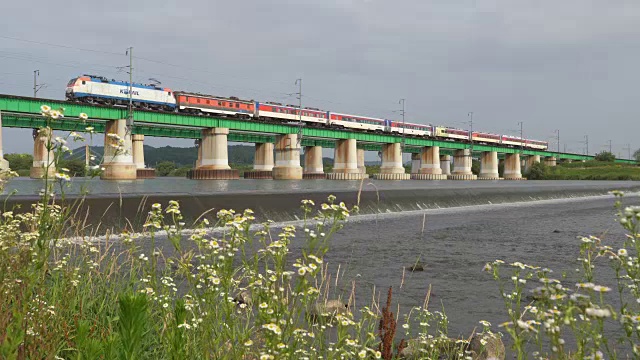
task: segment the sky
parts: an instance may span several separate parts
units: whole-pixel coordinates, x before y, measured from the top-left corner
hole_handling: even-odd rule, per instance
[[[623,157],[639,148],[640,108],[635,106],[640,80],[640,2],[629,0],[476,0],[248,0],[238,1],[194,0],[187,2],[148,0],[126,1],[66,0],[63,7],[56,1],[5,1],[0,8],[5,15],[0,33],[0,93],[33,96],[33,70],[40,70],[38,97],[63,99],[67,80],[84,73],[127,80],[125,49],[133,46],[135,81],[146,83],[153,77],[172,89],[295,104],[296,78],[303,78],[303,105],[339,112],[399,119],[400,98],[406,99],[406,121],[469,128],[469,112],[473,112],[473,129],[519,136],[519,122],[523,122],[524,137],[550,141],[555,151],[557,129],[560,133],[561,150],[583,154],[587,135],[590,154],[607,149],[611,139],[613,152]],[[3,129],[4,153],[32,151],[31,130]],[[146,145],[193,146],[192,140],[146,138]]]

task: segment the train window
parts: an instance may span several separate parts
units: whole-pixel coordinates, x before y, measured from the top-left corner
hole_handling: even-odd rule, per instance
[[[86,83],[86,82],[84,79],[82,82],[82,85],[85,85]]]
[[[171,92],[168,92],[168,95],[171,96]]]
[[[206,103],[209,104],[210,104],[210,100],[206,100]]]
[[[200,99],[198,97],[197,102],[198,103],[200,103]]]
[[[236,103],[236,108],[239,108],[240,106],[240,104],[238,103]]]

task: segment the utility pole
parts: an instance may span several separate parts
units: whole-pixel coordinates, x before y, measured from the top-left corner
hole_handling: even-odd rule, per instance
[[[609,140],[609,153],[612,153],[612,140]]]
[[[518,123],[520,127],[520,131],[521,145],[521,155],[523,152],[524,146],[523,129],[523,123],[522,121],[518,122]]]
[[[299,86],[297,94],[298,103],[299,107],[299,122],[297,139],[298,147],[301,143],[303,134],[302,130],[303,126],[302,117],[302,78],[297,78],[294,84]]]
[[[401,110],[402,120],[402,125],[403,123],[402,130],[402,135],[401,148],[401,152],[405,151],[404,150],[405,144],[405,101],[407,101],[403,98],[399,100],[399,104],[403,105],[402,106]]]
[[[128,91],[129,101],[128,110],[127,127],[133,127],[133,105],[132,98],[133,66],[133,47],[128,47],[125,55],[129,55],[129,67],[128,65],[129,71],[128,70],[129,75],[129,87]]]
[[[588,135],[585,135],[586,152],[586,155],[589,155],[589,140]]]
[[[40,74],[39,75],[39,70],[34,70],[33,73],[34,73],[33,84],[33,97],[36,98],[37,96],[37,92],[42,88],[46,86],[46,84],[42,84],[38,85],[37,82],[37,78]]]
[[[468,112],[468,116],[470,119],[469,123],[470,127],[469,137],[470,145],[470,157],[472,160],[473,154],[473,112]]]
[[[557,152],[560,153],[560,130],[558,129],[556,129],[557,143]]]
[[[625,148],[628,152],[628,159],[631,160],[631,149],[630,144],[628,144],[622,149],[625,150]]]

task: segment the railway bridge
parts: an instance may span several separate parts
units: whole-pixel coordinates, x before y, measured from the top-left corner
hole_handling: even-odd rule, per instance
[[[145,168],[143,144],[145,136],[195,139],[198,143],[198,159],[188,177],[195,179],[236,179],[239,173],[228,165],[227,141],[255,143],[255,160],[253,170],[245,174],[246,178],[301,179],[325,178],[339,180],[358,180],[366,177],[364,162],[365,151],[379,151],[383,157],[380,171],[374,178],[386,180],[473,180],[522,179],[522,169],[542,160],[549,166],[555,166],[558,161],[581,161],[593,159],[593,156],[513,147],[405,136],[383,133],[373,133],[265,121],[190,115],[170,112],[136,110],[133,114],[133,125],[127,126],[127,108],[72,103],[65,101],[0,95],[0,159],[2,158],[1,127],[11,127],[41,129],[34,138],[34,158],[31,176],[35,178],[41,177],[53,157],[46,147],[48,136],[55,130],[86,132],[89,126],[94,131],[118,136],[105,136],[105,150],[102,179],[120,180],[149,177],[154,171]],[[55,109],[64,107],[64,117],[48,124],[40,112],[41,105],[47,105]],[[334,165],[331,173],[324,174],[322,160],[322,148],[334,148]],[[407,174],[402,162],[402,153],[412,153],[412,170]],[[471,172],[472,156],[480,157],[481,167],[479,176]],[[125,152],[114,152],[112,145],[118,139],[123,139]],[[501,178],[497,168],[500,161],[504,161],[504,173]],[[85,112],[90,119],[84,121],[78,117]],[[636,163],[632,160],[616,159],[620,163]],[[300,152],[304,151],[304,164],[300,160]]]

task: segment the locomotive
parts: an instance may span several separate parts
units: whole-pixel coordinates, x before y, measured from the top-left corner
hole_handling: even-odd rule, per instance
[[[310,107],[300,108],[294,105],[285,105],[275,102],[260,102],[252,100],[245,100],[234,97],[222,97],[182,91],[173,92],[168,88],[162,88],[156,85],[131,84],[95,75],[84,75],[70,80],[66,88],[66,99],[70,101],[109,105],[129,105],[129,89],[131,88],[132,105],[138,109],[172,111],[189,114],[230,117],[244,119],[265,120],[285,122],[303,122],[310,125],[384,133],[395,133],[418,137],[438,138],[445,140],[459,140],[490,144],[498,144],[542,150],[548,149],[548,142],[504,135],[464,130],[443,126],[437,126],[396,121],[392,120],[333,112]]]

